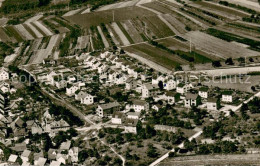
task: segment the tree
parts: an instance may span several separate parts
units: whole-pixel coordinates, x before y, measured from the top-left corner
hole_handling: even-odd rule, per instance
[[[213,61],[212,64],[213,67],[221,67],[222,66],[220,62],[221,61]]]
[[[164,86],[162,81],[159,81],[158,85],[161,91],[162,89],[163,91]]]
[[[159,154],[157,152],[156,148],[151,144],[149,144],[148,147],[147,156],[151,158],[154,158],[158,156]]]
[[[256,90],[255,86],[251,86],[251,89],[254,93]]]
[[[169,152],[169,157],[171,158],[176,156],[176,153],[174,152]]]
[[[233,58],[228,58],[227,60],[226,58],[225,64],[230,65],[234,65],[234,63],[232,59]]]

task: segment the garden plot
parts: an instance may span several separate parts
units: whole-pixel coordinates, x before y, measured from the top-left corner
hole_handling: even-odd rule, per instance
[[[105,48],[109,48],[109,44],[107,40],[104,35],[100,26],[97,26],[98,31],[102,39],[103,45],[104,43]]]
[[[37,38],[41,38],[44,36],[30,23],[26,23],[26,24],[34,33],[37,37]]]
[[[63,17],[70,16],[74,15],[80,12],[82,9],[75,9],[77,10],[72,10],[64,14]]]
[[[44,25],[43,24],[43,23],[39,21],[35,21],[34,24],[45,33],[46,36],[51,36],[54,34]]]
[[[122,31],[119,27],[114,21],[111,25],[113,28],[115,32],[116,32],[123,44],[124,45],[130,45],[130,43]]]
[[[37,21],[43,17],[43,16],[41,13],[40,15],[36,15],[36,16],[30,18],[23,23],[29,23]]]
[[[187,62],[181,59],[177,56],[169,53],[166,51],[159,49],[148,44],[140,44],[131,46],[127,47],[124,47],[124,51],[125,50],[128,52],[133,53],[151,61],[160,65],[167,68],[167,69],[171,70],[178,66],[179,65],[183,64],[187,64]]]
[[[121,2],[117,3],[104,6],[98,9],[97,11],[111,10],[114,9],[128,7],[135,6],[136,4],[139,0],[130,0],[132,1]]]
[[[47,58],[52,54],[54,47],[58,45],[59,44],[57,44],[59,40],[61,37],[61,35],[53,35],[50,40],[46,48],[47,49],[43,49],[37,50],[35,55],[34,55],[32,63],[35,64],[41,63],[43,60]]]
[[[91,12],[90,8],[85,9],[83,12],[80,13],[83,14],[90,13]]]
[[[135,43],[143,42],[143,40],[139,33],[138,32],[132,24],[133,23],[129,20],[122,22],[122,24],[125,29],[133,40],[134,40],[134,44]]]
[[[0,26],[2,26],[6,25],[7,21],[8,23],[8,18],[0,18]]]
[[[18,31],[21,36],[23,36],[23,39],[26,40],[33,40],[34,38],[24,27],[22,24],[19,24],[14,26],[17,31]]]
[[[109,25],[105,25],[112,39],[112,40],[115,44],[116,45],[120,45],[120,42],[116,39],[115,35]]]
[[[233,43],[227,42],[223,40],[217,38],[202,32],[198,31],[194,31],[192,32],[188,32],[188,33],[184,35],[187,40],[191,39],[192,43],[192,45],[196,47],[196,49],[200,49],[205,52],[209,54],[213,55],[217,57],[225,59],[230,57],[233,58],[245,57],[245,56],[249,57],[254,56],[258,56],[259,54],[258,52],[254,51],[248,49],[237,45]]]
[[[77,45],[76,45],[75,49],[85,49],[90,41],[89,40],[89,36],[80,36],[82,37],[78,37],[77,41]]]
[[[11,39],[9,37],[2,28],[1,26],[0,29],[0,41],[7,42],[7,41],[11,41]]]
[[[187,32],[185,29],[185,24],[184,24],[171,15],[170,14],[166,14],[162,16],[165,18],[173,27],[174,25],[174,27],[178,33],[175,32],[175,34],[181,33],[182,34]]]

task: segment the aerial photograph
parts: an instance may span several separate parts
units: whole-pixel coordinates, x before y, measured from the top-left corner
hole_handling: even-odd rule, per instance
[[[260,166],[260,0],[0,0],[0,166],[148,166]]]

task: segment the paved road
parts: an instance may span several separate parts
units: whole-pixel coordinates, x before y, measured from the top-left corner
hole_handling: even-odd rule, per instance
[[[171,150],[159,158],[148,166],[156,166],[157,165],[162,161],[167,158],[168,158],[170,152],[174,152],[176,150],[174,149]],[[191,140],[196,138],[200,136],[203,132],[204,131],[198,131],[198,132],[193,135],[194,136],[189,137],[190,142]],[[179,148],[183,148],[184,147],[184,143],[180,143],[182,144],[178,145]]]

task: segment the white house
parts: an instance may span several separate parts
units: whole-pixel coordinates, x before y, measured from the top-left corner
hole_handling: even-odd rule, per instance
[[[34,165],[37,166],[44,166],[47,160],[46,158],[40,157],[38,159],[34,161]]]
[[[145,102],[147,101],[141,100],[133,100],[132,103],[133,103],[131,107],[129,107],[135,110],[135,112],[141,112],[142,110],[147,111],[149,111],[149,103]]]
[[[127,79],[125,83],[125,89],[128,90],[132,90],[136,88],[137,87],[137,83],[134,79],[130,77],[130,78]]]
[[[110,102],[110,103],[98,105],[97,109],[96,110],[97,115],[101,117],[106,117],[111,115],[115,112],[120,110],[120,104],[117,102]]]
[[[181,94],[182,94],[182,95],[188,92],[188,90],[192,89],[191,88],[191,85],[190,84],[180,83],[177,85],[176,92]]]
[[[78,158],[79,148],[77,147],[71,147],[73,148],[69,149],[68,154],[71,158],[71,162],[74,163],[78,162]]]
[[[130,119],[137,119],[138,120],[140,116],[140,112],[128,112],[127,114],[127,118]]]
[[[169,91],[175,89],[176,89],[177,84],[176,86],[177,82],[175,80],[171,79],[167,81],[165,81],[164,85],[164,89]]]
[[[25,149],[21,155],[21,158],[24,163],[29,161],[29,158],[31,154],[31,151],[26,149]]]
[[[180,99],[180,94],[175,92],[169,91],[168,92],[167,91],[165,95],[168,103],[169,104],[171,105],[179,101]]]
[[[68,96],[72,96],[76,94],[75,93],[78,89],[79,91],[79,87],[74,85],[70,85],[70,83],[66,89],[66,93]]]
[[[75,100],[80,101],[82,100],[80,99],[84,97],[88,94],[87,93],[83,91],[79,91],[79,90],[75,92]]]
[[[66,88],[67,86],[67,81],[65,80],[61,80],[59,81],[55,81],[55,86],[59,89]]]
[[[198,94],[187,93],[185,97],[184,106],[189,108],[195,106],[195,107],[199,105],[200,103],[200,98]]]
[[[210,110],[217,111],[220,107],[220,103],[219,99],[215,98],[209,98],[206,103],[206,106],[208,110]]]
[[[222,99],[221,97],[222,102],[226,102],[230,103],[233,102],[233,92],[231,91],[224,91],[222,94]]]
[[[206,99],[208,98],[208,92],[209,88],[207,87],[201,87],[199,90],[199,96]]]
[[[0,69],[0,81],[10,80],[9,79],[9,74],[7,69],[3,67]]]
[[[136,119],[126,119],[124,127],[125,128],[124,132],[127,133],[132,133],[137,134],[137,126],[138,120]]]
[[[147,84],[142,85],[142,97],[145,98],[153,97],[159,93],[157,92],[161,91],[159,90],[159,86],[156,84],[154,85],[149,83],[145,83]]]
[[[0,89],[3,93],[7,93],[10,92],[10,84],[5,82],[1,82],[3,83],[0,83]]]
[[[154,85],[158,85],[158,84],[161,80],[163,83],[166,79],[166,77],[165,77],[161,75],[161,76],[156,77],[158,76],[156,76],[152,78],[152,84]]]
[[[114,112],[112,116],[112,121],[111,119],[112,124],[122,124],[124,122],[125,118],[124,113],[122,112]]]
[[[81,99],[81,104],[90,105],[94,103],[94,96],[93,96],[89,94],[85,94]]]

